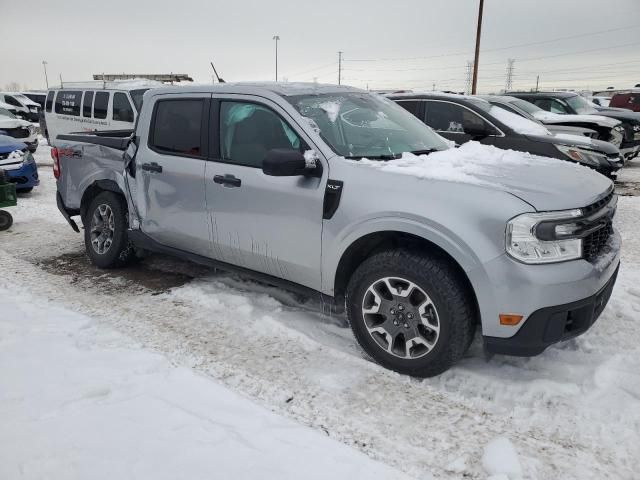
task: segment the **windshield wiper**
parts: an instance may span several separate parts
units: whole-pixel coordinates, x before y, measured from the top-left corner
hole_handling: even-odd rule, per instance
[[[392,160],[401,158],[403,154],[400,153],[396,154],[391,154],[369,155],[347,156],[343,158],[354,160],[360,160],[364,158],[374,160]]]
[[[434,148],[430,148],[432,149],[428,149],[416,150],[409,152],[415,155],[427,155],[441,150]]]

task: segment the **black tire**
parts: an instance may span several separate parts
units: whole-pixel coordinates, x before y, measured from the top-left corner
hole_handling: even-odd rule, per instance
[[[31,193],[34,187],[26,187],[28,188],[24,188],[18,189],[16,190],[18,194],[20,194]]]
[[[11,214],[10,213],[6,211],[0,210],[0,231],[4,231],[9,229],[12,226],[13,222],[13,218]]]
[[[348,283],[346,295],[346,306],[351,328],[358,342],[365,352],[381,365],[397,372],[417,377],[429,377],[441,374],[462,358],[472,341],[476,325],[476,311],[473,299],[458,272],[447,259],[403,250],[394,250],[379,253],[365,260],[356,270]],[[369,287],[387,277],[394,277],[404,279],[414,284],[429,296],[437,313],[438,336],[431,349],[417,358],[401,358],[385,350],[368,330],[363,311],[363,303]],[[387,319],[389,315],[388,311],[386,315],[378,316]]]
[[[88,256],[93,264],[100,268],[116,268],[121,267],[131,262],[135,259],[135,251],[128,239],[127,233],[128,225],[126,202],[122,196],[110,191],[105,191],[93,198],[90,203],[83,218],[85,247]],[[112,213],[113,219],[113,228],[110,246],[100,254],[92,244],[92,219],[98,208],[104,206],[108,206]]]

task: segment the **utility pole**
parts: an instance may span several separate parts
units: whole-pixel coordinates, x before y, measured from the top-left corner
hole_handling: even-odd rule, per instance
[[[537,75],[536,84],[536,90],[534,91],[538,92],[539,90],[539,75]]]
[[[277,35],[276,35],[272,38],[275,42],[275,80],[277,83],[278,79],[278,42],[281,38]]]
[[[62,89],[63,87],[63,82],[61,72],[59,75],[60,81],[60,85]],[[104,77],[103,78],[104,80]]]
[[[339,58],[338,59],[338,85],[341,85],[341,81],[342,63],[342,56],[343,52],[339,50],[338,54]]]
[[[464,93],[468,95],[471,91],[472,85],[472,80],[473,62],[471,61],[467,61],[466,65],[465,78],[465,84]]]
[[[433,83],[432,86],[432,91],[435,91],[436,89],[436,83]]]
[[[508,59],[507,68],[507,73],[505,87],[505,92],[512,90],[513,78],[514,65],[515,59],[511,59]]]
[[[484,0],[480,0],[479,5],[478,21],[477,26],[476,41],[474,62],[473,69],[473,76],[471,93],[475,95],[477,91],[478,68],[479,62],[481,32],[483,11],[484,4]]]
[[[46,87],[48,91],[49,86],[48,85],[48,80],[47,71],[46,67],[48,62],[44,60],[42,62],[44,70],[45,79],[46,83]]]

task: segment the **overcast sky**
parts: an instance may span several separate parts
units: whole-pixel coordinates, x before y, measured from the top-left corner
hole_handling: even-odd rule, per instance
[[[0,0],[2,27],[0,31],[0,88],[14,81],[30,89],[45,88],[42,60],[48,61],[49,85],[59,84],[59,74],[66,81],[90,80],[93,73],[187,73],[199,82],[211,82],[210,59],[227,81],[274,80],[274,35],[279,35],[279,80],[337,83],[337,51],[344,51],[343,83],[370,88],[415,88],[464,90],[466,61],[473,59],[478,0],[400,0],[392,1],[324,0],[258,0],[207,1],[189,0],[114,0],[95,2],[88,0]],[[640,83],[640,0],[485,0],[479,88],[481,92],[499,91],[505,84],[508,58],[515,58],[513,88],[530,88],[540,73],[541,87],[605,88],[612,85],[619,89]]]

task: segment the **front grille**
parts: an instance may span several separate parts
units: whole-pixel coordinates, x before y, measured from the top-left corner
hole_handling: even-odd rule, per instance
[[[595,214],[597,218],[594,223],[602,224],[600,228],[583,238],[583,257],[588,261],[595,261],[603,251],[613,233],[613,226],[612,224],[613,214],[608,214],[603,211],[604,215],[597,215],[599,211],[607,207],[614,197],[613,187],[607,195],[598,201],[582,209],[584,217],[588,217]]]
[[[607,221],[606,225],[595,232],[592,233],[583,239],[583,252],[584,258],[588,261],[593,261],[598,257],[603,250],[613,232],[611,221]]]
[[[15,128],[9,129],[5,128],[1,129],[4,131],[10,136],[14,138],[25,138],[29,137],[29,132],[28,128],[20,127],[19,128]]]

